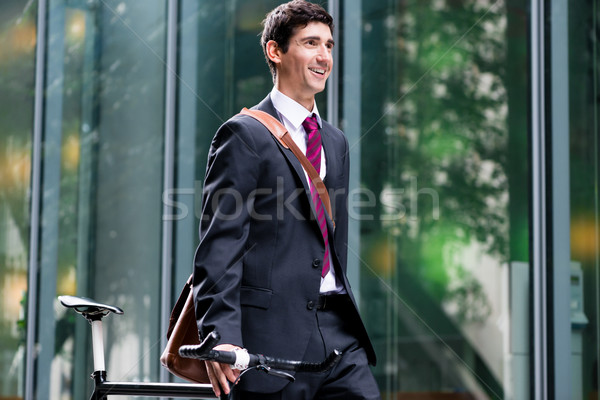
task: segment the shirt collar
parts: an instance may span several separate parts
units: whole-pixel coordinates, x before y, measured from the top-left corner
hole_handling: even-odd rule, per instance
[[[314,113],[316,116],[319,127],[322,127],[322,121],[315,101],[313,110],[309,111],[303,106],[294,100],[279,91],[274,86],[269,96],[277,112],[289,121],[296,129],[299,129],[302,123],[309,116]]]

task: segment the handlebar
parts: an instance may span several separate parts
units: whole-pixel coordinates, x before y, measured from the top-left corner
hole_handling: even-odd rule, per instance
[[[257,367],[269,370],[270,369],[303,372],[324,372],[330,370],[341,358],[342,352],[336,349],[332,352],[322,361],[316,363],[275,358],[257,354],[253,354],[241,355],[242,352],[213,350],[211,349],[219,342],[220,336],[217,332],[212,332],[198,345],[184,345],[179,348],[179,353],[182,357],[213,361],[235,365],[240,365],[246,368]]]

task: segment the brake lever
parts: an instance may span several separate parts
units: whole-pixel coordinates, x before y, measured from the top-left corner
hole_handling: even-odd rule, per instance
[[[265,365],[260,365],[256,367],[256,368],[265,372],[270,375],[276,376],[276,377],[288,379],[291,383],[295,381],[295,377],[288,373],[280,370],[271,369],[271,368]]]

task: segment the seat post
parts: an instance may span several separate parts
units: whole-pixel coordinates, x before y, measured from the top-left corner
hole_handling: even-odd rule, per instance
[[[93,376],[99,379],[97,383],[103,381],[106,376],[106,372],[104,354],[103,331],[102,318],[110,313],[123,314],[123,310],[117,307],[99,303],[91,299],[84,297],[79,297],[67,295],[57,297],[62,305],[68,308],[72,308],[90,322],[92,330],[92,341],[94,365],[94,372]]]
[[[105,371],[104,349],[103,336],[103,330],[102,319],[103,315],[94,315],[89,318],[92,328],[92,345],[93,349],[94,371]]]

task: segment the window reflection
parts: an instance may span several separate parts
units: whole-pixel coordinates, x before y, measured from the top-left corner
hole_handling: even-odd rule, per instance
[[[57,295],[68,294],[92,297],[107,304],[117,304],[126,311],[126,317],[106,319],[106,360],[113,376],[125,380],[157,380],[158,372],[160,299],[161,203],[163,161],[164,91],[164,59],[166,8],[163,0],[149,2],[111,1],[98,2],[53,0],[49,2],[44,128],[43,189],[42,208],[39,325],[39,347],[44,349],[36,360],[37,376],[35,387],[38,398],[84,398],[89,394],[89,375],[76,372],[91,370],[91,353],[88,327],[82,319],[55,305]]]
[[[598,337],[599,304],[598,297],[600,290],[598,279],[599,269],[599,208],[597,190],[599,180],[598,169],[598,114],[600,102],[598,79],[598,62],[600,58],[596,43],[600,34],[598,23],[600,16],[597,1],[588,1],[576,6],[571,6],[568,10],[569,21],[568,44],[569,57],[568,72],[569,91],[569,122],[570,216],[571,275],[570,311],[572,343],[571,348],[572,364],[571,368],[572,390],[572,398],[598,399],[598,363],[600,352]]]
[[[21,1],[3,1],[0,5],[0,125],[0,397],[15,397],[24,395],[21,383],[24,375],[25,315],[27,296],[27,269],[29,253],[29,194],[31,163],[31,141],[33,113],[34,62],[36,38],[36,6],[26,7]]]
[[[369,328],[376,339],[381,360],[376,372],[381,386],[390,399],[397,392],[439,393],[444,392],[467,392],[479,398],[503,398],[509,357],[502,344],[509,334],[507,327],[497,323],[506,317],[506,272],[509,263],[523,256],[510,253],[511,230],[510,202],[527,203],[527,197],[515,196],[520,190],[510,182],[527,175],[527,166],[522,164],[517,177],[508,167],[511,159],[510,136],[526,133],[526,125],[507,124],[509,112],[527,114],[525,109],[512,109],[509,97],[511,76],[506,75],[510,45],[507,29],[511,16],[502,2],[488,1],[434,2],[404,1],[388,3],[362,3],[362,75],[368,77],[362,84],[362,139],[353,146],[361,146],[361,186],[372,192],[378,204],[361,214],[361,291]],[[517,95],[525,96],[527,88],[523,86]]]
[[[529,0],[387,1],[335,2],[340,40],[338,50],[340,71],[338,108],[342,117],[339,123],[350,139],[352,166],[350,206],[351,229],[349,273],[380,359],[375,372],[384,397],[530,398],[529,256],[530,180],[529,111]],[[158,376],[161,245],[166,33],[167,1],[48,0],[45,73],[42,216],[40,254],[29,255],[31,150],[37,1],[3,0],[0,4],[0,270],[0,397],[23,396],[27,263],[31,256],[40,258],[38,329],[35,382],[36,398],[86,398],[89,394],[90,347],[88,324],[54,305],[57,293],[89,296],[124,307],[126,315],[106,320],[107,364],[112,377],[124,380],[156,380]],[[187,212],[174,222],[174,287],[176,291],[189,275],[197,236],[199,201],[208,145],[219,124],[243,107],[258,103],[272,86],[257,40],[262,17],[278,0],[237,2],[179,0],[177,119],[174,199]],[[556,299],[571,305],[572,365],[573,398],[596,398],[598,383],[598,77],[598,0],[587,0],[568,9],[569,88],[571,297],[555,292]],[[322,114],[327,114],[327,97],[317,98]]]

